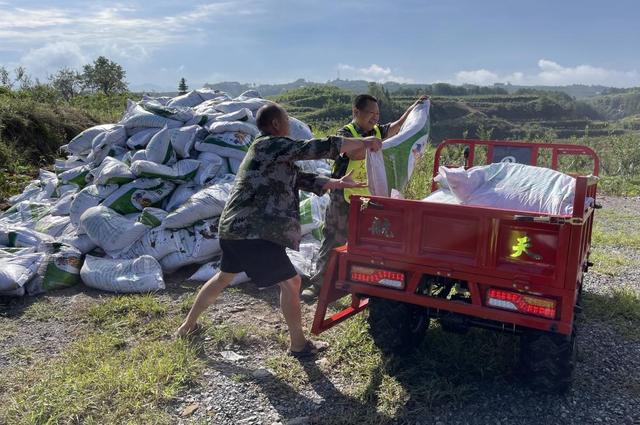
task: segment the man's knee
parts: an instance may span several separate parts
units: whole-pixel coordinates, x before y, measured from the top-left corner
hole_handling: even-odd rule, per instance
[[[301,283],[301,278],[300,276],[296,274],[295,276],[282,282],[280,282],[279,287],[280,285],[281,289],[289,292],[293,292],[298,293],[300,289]]]

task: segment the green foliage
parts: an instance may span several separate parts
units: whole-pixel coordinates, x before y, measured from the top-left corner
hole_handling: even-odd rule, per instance
[[[123,92],[127,90],[127,85],[125,81],[125,77],[126,73],[120,65],[103,56],[100,56],[91,64],[84,65],[83,70],[82,77],[84,85],[88,89],[100,92],[106,95]]]
[[[636,88],[626,92],[596,97],[588,100],[588,103],[592,106],[608,119],[614,120],[640,114],[640,89]]]
[[[64,100],[68,100],[80,93],[82,86],[82,77],[78,72],[68,68],[62,68],[55,74],[49,77],[52,86],[60,95]]]

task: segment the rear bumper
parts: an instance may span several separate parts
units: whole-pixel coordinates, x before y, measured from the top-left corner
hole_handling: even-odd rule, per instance
[[[335,285],[336,289],[357,295],[362,298],[376,297],[409,303],[439,311],[456,313],[480,319],[503,323],[507,326],[529,328],[569,335],[573,324],[561,321],[541,318],[489,307],[419,295],[400,290],[386,288],[367,284],[344,281],[336,281]]]

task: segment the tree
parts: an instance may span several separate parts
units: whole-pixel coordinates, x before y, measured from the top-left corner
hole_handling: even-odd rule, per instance
[[[383,85],[373,82],[369,82],[368,87],[368,94],[369,94],[377,98],[380,114],[380,122],[387,122],[391,121],[397,117],[399,111],[397,105],[395,105],[390,96],[388,92]]]
[[[83,70],[82,78],[84,86],[89,89],[102,92],[107,95],[126,91],[128,87],[124,79],[126,74],[122,66],[110,60],[103,56],[100,56],[91,64],[84,65]]]
[[[68,68],[62,68],[54,75],[49,76],[49,79],[53,88],[58,92],[63,99],[68,100],[80,93],[82,85],[82,77],[78,72]]]
[[[184,77],[180,80],[178,88],[180,96],[181,95],[186,94],[188,90],[188,86],[187,86],[185,78]]]
[[[0,86],[4,87],[8,89],[11,89],[13,83],[12,83],[9,72],[4,66],[0,66]]]

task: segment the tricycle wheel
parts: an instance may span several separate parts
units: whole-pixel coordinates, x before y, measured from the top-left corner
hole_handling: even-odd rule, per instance
[[[520,373],[526,383],[538,390],[553,393],[564,393],[571,387],[577,354],[576,339],[576,327],[574,323],[572,335],[564,335],[532,330],[525,332],[521,338],[520,363]]]
[[[386,354],[393,354],[404,355],[409,353],[417,347],[423,340],[430,321],[423,308],[412,304],[377,298],[370,298],[369,303],[369,312],[368,321],[371,335],[376,345]]]

